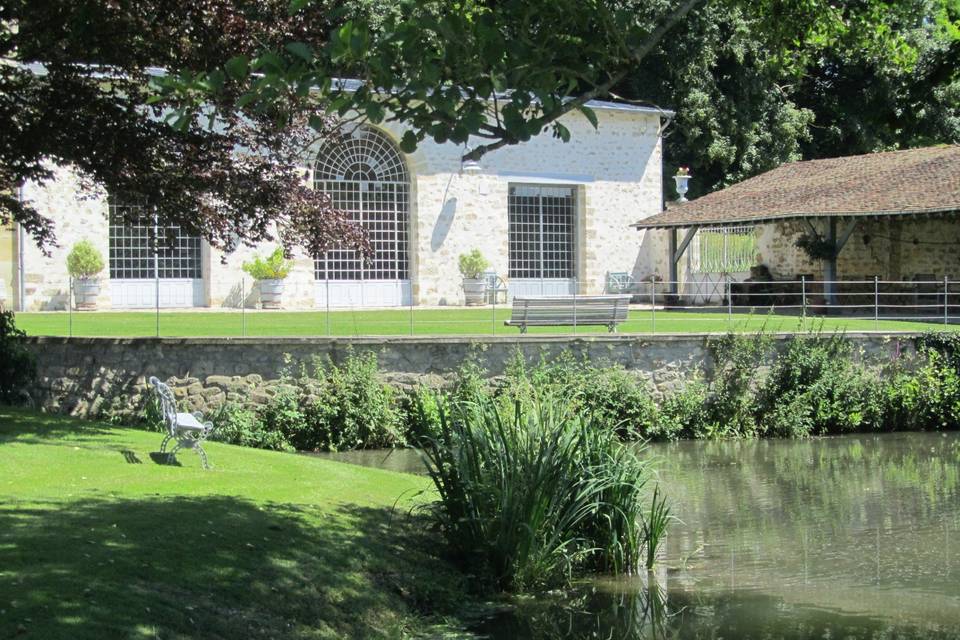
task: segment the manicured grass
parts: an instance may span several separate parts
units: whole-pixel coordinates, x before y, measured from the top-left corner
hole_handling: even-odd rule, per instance
[[[797,316],[771,315],[761,310],[753,314],[691,311],[658,311],[654,314],[648,309],[633,309],[627,322],[619,326],[620,333],[689,333],[739,331],[754,332],[764,327],[770,331],[788,331],[821,327],[825,331],[887,330],[924,331],[942,329],[943,323],[849,318],[808,318],[804,323]],[[498,307],[495,316],[492,308],[337,311],[329,313],[329,334],[340,336],[369,335],[519,335],[519,328],[504,326],[503,322],[511,317],[509,308]],[[320,336],[328,334],[327,314],[323,312],[259,312],[235,312],[161,312],[158,335],[173,337],[196,336]],[[55,313],[21,313],[16,316],[17,325],[31,335],[120,336],[157,336],[157,318],[153,312],[112,312],[74,313],[71,320],[66,313]],[[529,332],[541,334],[566,334],[574,331],[573,327],[533,327]],[[606,333],[606,327],[577,327],[576,333]]]
[[[429,498],[428,479],[312,458],[209,443],[207,449],[214,468],[204,472],[192,451],[179,454],[182,466],[160,465],[150,455],[160,444],[160,434],[0,407],[0,638],[375,638],[441,634],[449,629],[421,612],[450,612],[463,603],[461,575],[435,556],[438,545],[412,506]]]

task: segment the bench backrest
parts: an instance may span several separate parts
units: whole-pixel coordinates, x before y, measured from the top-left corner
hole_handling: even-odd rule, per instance
[[[177,426],[177,409],[174,395],[170,387],[155,377],[150,377],[149,382],[155,389],[159,399],[165,425],[167,429],[171,434],[175,434]]]
[[[513,297],[511,324],[549,325],[576,324],[608,324],[626,321],[629,309],[630,295],[571,296],[561,296]]]

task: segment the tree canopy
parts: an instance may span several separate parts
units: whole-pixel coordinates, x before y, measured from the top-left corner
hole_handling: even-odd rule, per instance
[[[0,128],[9,133],[0,147],[0,220],[16,219],[42,243],[54,241],[52,223],[16,197],[15,185],[51,179],[51,163],[71,165],[94,184],[118,194],[137,194],[165,220],[178,222],[222,248],[267,239],[278,222],[284,246],[302,245],[315,254],[339,242],[364,247],[363,233],[332,207],[328,197],[301,184],[305,148],[339,133],[344,122],[397,120],[405,127],[401,147],[409,152],[425,139],[464,145],[468,159],[546,133],[569,140],[563,116],[576,112],[596,124],[587,102],[600,97],[673,108],[679,113],[666,138],[666,158],[694,169],[694,193],[733,182],[790,159],[951,139],[958,129],[957,82],[958,0],[360,0],[54,0],[45,4],[19,0],[0,6]],[[346,76],[360,81],[349,88],[336,80]]]

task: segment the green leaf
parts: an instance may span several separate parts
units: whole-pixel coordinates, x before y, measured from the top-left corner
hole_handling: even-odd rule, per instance
[[[365,108],[365,112],[368,119],[375,124],[381,123],[385,115],[385,109],[379,102],[369,102]]]
[[[306,62],[311,62],[313,59],[313,52],[308,44],[301,42],[291,42],[285,45],[285,49],[294,56]]]
[[[598,119],[596,113],[590,108],[584,105],[577,108],[587,119],[590,122],[594,129],[598,129]]]
[[[313,0],[290,0],[288,7],[288,13],[291,15],[297,13],[306,7]]]
[[[224,67],[228,75],[235,80],[242,80],[247,76],[249,69],[249,60],[246,56],[241,55],[230,58],[225,64]]]
[[[411,129],[404,132],[399,145],[400,149],[405,153],[413,153],[416,149],[419,141],[417,135]]]

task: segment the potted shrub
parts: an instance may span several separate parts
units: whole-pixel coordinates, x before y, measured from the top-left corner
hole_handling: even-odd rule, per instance
[[[81,240],[73,246],[66,259],[68,272],[73,280],[74,301],[78,310],[96,310],[97,301],[100,291],[100,284],[98,276],[105,266],[103,256],[89,240]]]
[[[289,274],[293,265],[293,261],[285,259],[282,247],[277,247],[268,257],[264,258],[258,255],[252,262],[243,262],[242,269],[258,282],[261,304],[263,309],[280,309],[284,286],[284,280]]]
[[[469,306],[480,305],[485,302],[486,282],[482,277],[483,272],[489,267],[489,263],[478,249],[471,250],[471,252],[459,255],[459,269],[463,278],[462,285],[465,297],[465,304]]]

